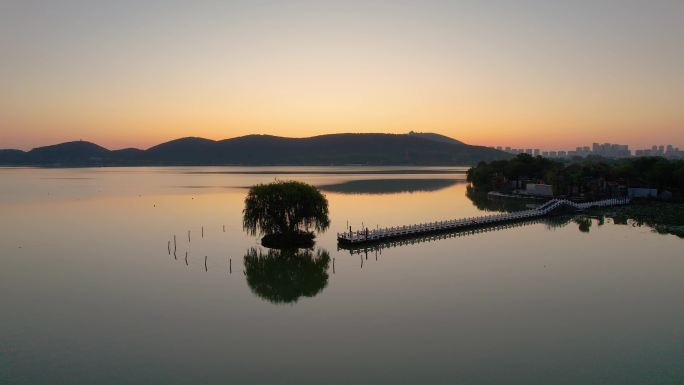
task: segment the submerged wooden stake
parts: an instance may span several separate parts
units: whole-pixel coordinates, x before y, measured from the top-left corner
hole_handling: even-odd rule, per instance
[[[207,264],[207,256],[205,256],[205,271],[208,271]]]
[[[188,230],[188,242],[191,242],[191,232],[192,231]]]
[[[201,232],[202,237],[203,239],[204,231],[203,227],[202,225]]]
[[[169,255],[171,254],[170,251],[170,241],[168,241],[167,244],[168,253]]]

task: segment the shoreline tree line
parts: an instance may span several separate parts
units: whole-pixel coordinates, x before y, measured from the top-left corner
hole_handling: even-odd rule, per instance
[[[684,192],[684,160],[671,160],[660,157],[644,157],[625,159],[609,159],[593,156],[565,161],[558,161],[538,156],[534,157],[527,154],[520,154],[511,159],[486,162],[482,162],[467,171],[467,180],[476,190],[499,191],[509,189],[518,182],[551,184],[555,195],[572,196],[604,196],[612,187],[641,187],[656,188],[660,191],[669,190],[675,197],[681,199]]]

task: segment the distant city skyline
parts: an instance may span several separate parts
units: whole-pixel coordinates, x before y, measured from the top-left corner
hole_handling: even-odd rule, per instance
[[[670,158],[684,158],[684,150],[675,145],[669,144],[652,145],[647,148],[641,148],[631,149],[629,145],[613,143],[602,143],[594,142],[589,146],[578,146],[573,149],[566,149],[544,150],[539,148],[527,147],[499,146],[491,146],[489,147],[514,154],[524,153],[535,156],[541,156],[553,158],[561,158],[577,156],[584,157],[590,155],[595,155],[610,158],[625,158],[635,156],[662,156]]]

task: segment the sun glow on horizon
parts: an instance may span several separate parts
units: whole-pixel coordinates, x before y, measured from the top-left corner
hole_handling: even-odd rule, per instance
[[[597,141],[619,142],[638,147],[667,142],[682,147],[684,80],[679,66],[684,60],[683,2],[628,4],[617,1],[598,4],[511,4],[507,2],[404,3],[390,2],[285,2],[159,5],[124,1],[91,6],[86,2],[35,5],[13,0],[0,5],[0,48],[6,54],[0,72],[4,91],[0,96],[0,148],[29,148],[71,140],[85,139],[111,148],[135,147],[143,148],[188,135],[220,140],[252,133],[299,137],[344,132],[437,132],[472,144],[549,148],[571,148]]]

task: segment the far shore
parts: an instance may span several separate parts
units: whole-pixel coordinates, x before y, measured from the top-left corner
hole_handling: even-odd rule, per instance
[[[66,165],[62,166],[28,165],[0,165],[0,169],[85,169],[89,168],[96,169],[131,168],[241,168],[236,170],[222,170],[188,171],[187,174],[281,174],[285,173],[296,175],[319,174],[344,175],[348,174],[375,175],[430,174],[465,174],[471,166],[464,165],[456,166],[434,165],[339,165],[130,165],[82,166]],[[257,170],[243,170],[247,168],[252,168]],[[307,170],[300,170],[303,168],[311,168]]]

